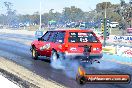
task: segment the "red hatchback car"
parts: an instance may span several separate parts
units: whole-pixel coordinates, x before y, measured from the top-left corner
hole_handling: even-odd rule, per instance
[[[34,59],[38,59],[38,56],[42,56],[51,57],[54,55],[59,59],[60,57],[62,58],[69,59],[73,58],[78,59],[81,57],[83,59],[98,59],[102,58],[102,45],[101,43],[93,31],[89,30],[82,30],[76,29],[78,30],[72,29],[67,29],[65,30],[60,30],[48,31],[40,38],[38,38],[38,40],[33,41],[31,44],[32,58]]]

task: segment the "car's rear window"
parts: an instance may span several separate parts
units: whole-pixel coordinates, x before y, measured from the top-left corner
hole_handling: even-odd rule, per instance
[[[69,35],[68,41],[72,43],[85,43],[90,42],[95,43],[93,42],[98,42],[97,38],[98,37],[94,36],[93,32],[70,32]]]

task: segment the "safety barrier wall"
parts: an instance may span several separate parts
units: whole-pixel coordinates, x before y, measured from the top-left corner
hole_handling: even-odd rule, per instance
[[[124,36],[110,35],[110,36],[106,38],[106,42],[107,44],[111,44],[111,46],[109,46],[103,47],[103,52],[106,53],[114,55],[114,54],[122,57],[127,57],[125,58],[129,57],[127,58],[132,58],[132,36]],[[102,36],[101,37],[101,33],[100,35],[98,32],[96,33],[100,41],[103,43],[103,39],[104,40]],[[126,46],[130,46],[131,47],[126,47]],[[115,45],[112,45],[113,44]]]
[[[106,38],[106,42],[110,43],[109,42],[117,43],[121,43],[132,44],[132,36],[121,36],[111,35]],[[99,41],[103,41],[103,38],[100,36],[97,37],[101,40]]]
[[[104,53],[113,54],[119,55],[119,56],[132,58],[132,48],[131,47],[119,46],[105,46],[107,47],[103,47],[103,51]]]

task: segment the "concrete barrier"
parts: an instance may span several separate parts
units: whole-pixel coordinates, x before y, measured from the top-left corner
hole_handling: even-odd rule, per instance
[[[132,58],[132,48],[131,47],[119,46],[105,46],[107,47],[103,47],[102,51],[105,53],[111,54],[114,55],[115,54],[119,56]]]
[[[116,48],[112,46],[105,46],[107,47],[103,47],[103,52],[105,53],[112,54],[116,54]]]
[[[117,53],[117,55],[125,57],[131,57],[132,59],[132,48],[128,47],[120,46],[122,47],[118,46],[116,47]]]

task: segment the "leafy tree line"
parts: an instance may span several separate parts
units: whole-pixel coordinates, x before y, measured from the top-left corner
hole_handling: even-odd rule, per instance
[[[72,7],[66,7],[64,8],[62,13],[57,12],[53,12],[54,9],[51,9],[49,12],[45,13],[42,14],[42,23],[47,24],[48,22],[48,21],[52,20],[56,20],[54,21],[65,23],[65,22],[76,21],[85,20],[84,12],[81,9],[74,6],[70,6]],[[31,15],[27,14],[26,15],[16,14],[16,10],[14,10],[12,9],[13,5],[11,2],[4,2],[4,3],[6,10],[6,14],[0,14],[0,24],[10,25],[8,24],[23,22],[21,23],[28,22],[36,24],[39,24],[39,12],[35,12]]]
[[[13,10],[12,8],[13,4],[10,2],[4,2],[4,4],[6,8],[6,14],[0,14],[0,23],[3,24],[7,24],[11,22],[12,21],[18,20],[15,18],[17,18],[16,15],[16,10]]]
[[[126,4],[124,0],[120,0],[120,3],[118,4],[111,4],[110,2],[105,2],[99,3],[96,5],[96,9],[92,10],[93,11],[85,12],[81,10],[81,9],[74,6],[68,7],[63,8],[63,9],[62,13],[56,12],[54,12],[54,9],[51,9],[49,12],[45,13],[42,14],[42,23],[47,24],[49,23],[47,22],[51,20],[55,20],[55,21],[63,23],[70,22],[75,21],[73,22],[83,21],[87,22],[92,21],[96,21],[97,19],[104,18],[104,11],[106,7],[107,14],[107,18],[108,18],[112,21],[118,21],[118,22],[122,21],[122,19],[126,21],[127,19],[132,18],[132,0],[129,1],[131,2],[127,3]],[[16,23],[20,22],[25,23],[23,22],[28,22],[36,24],[39,24],[39,12],[35,12],[31,15],[27,14],[26,15],[16,14],[16,10],[12,9],[13,5],[11,2],[5,2],[3,3],[6,9],[6,14],[0,14],[0,24],[3,24],[8,25],[12,23]],[[107,5],[105,4],[107,3]]]
[[[66,7],[64,8],[62,13],[52,11],[55,9],[51,9],[48,13],[43,13],[42,16],[42,23],[47,24],[48,22],[48,21],[52,20],[56,20],[54,21],[65,23],[65,22],[76,21],[85,20],[85,16],[83,11],[79,8],[74,7],[76,6],[72,6],[70,7]],[[34,23],[37,24],[39,24],[39,12],[36,12],[32,15],[23,15],[19,16],[21,15],[17,16],[20,18],[21,17],[20,21],[29,20]]]

